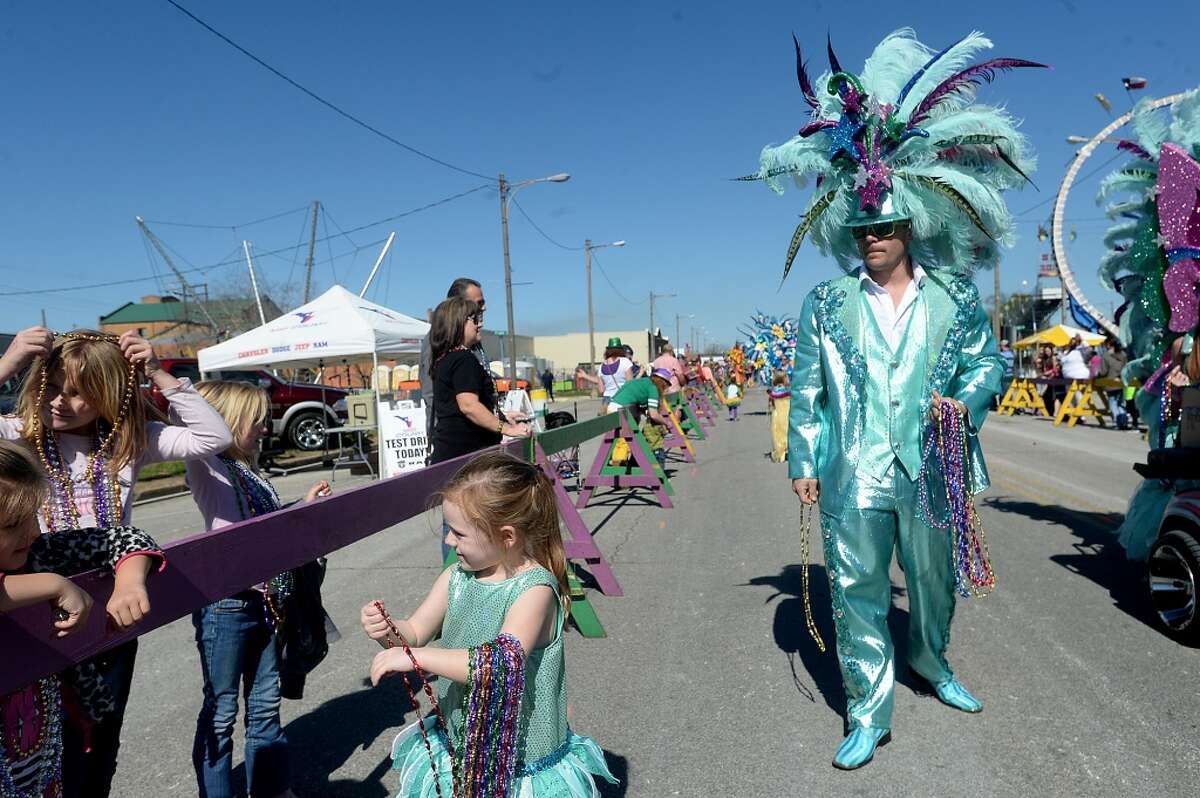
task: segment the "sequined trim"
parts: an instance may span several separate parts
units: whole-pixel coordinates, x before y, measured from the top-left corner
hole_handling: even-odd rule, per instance
[[[837,643],[838,658],[845,678],[854,682],[853,687],[848,683],[844,684],[849,705],[864,696],[870,691],[870,682],[853,656],[852,636],[846,618],[844,590],[841,585],[836,567],[837,557],[831,521],[822,513],[820,521],[822,531],[826,570],[830,586],[830,592]]]
[[[841,319],[840,312],[848,295],[844,289],[834,287],[832,281],[823,281],[813,290],[816,298],[815,315],[820,326],[835,345],[843,361],[850,379],[852,391],[859,407],[861,419],[865,422],[866,405],[865,401],[865,388],[867,368],[863,355],[855,345],[853,339]]]
[[[931,392],[936,391],[944,395],[948,386],[955,374],[964,336],[978,306],[979,300],[978,290],[971,281],[961,276],[956,276],[944,287],[957,307],[954,321],[948,333],[941,350],[930,371],[927,388],[921,400],[921,419],[927,415],[932,401]]]

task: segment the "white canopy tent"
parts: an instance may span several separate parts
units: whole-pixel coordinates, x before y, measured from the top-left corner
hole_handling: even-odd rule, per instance
[[[300,367],[318,368],[369,355],[375,360],[419,353],[422,341],[429,331],[430,324],[361,298],[339,285],[335,285],[316,299],[257,328],[198,352],[200,372],[257,367]]]
[[[339,285],[335,285],[318,298],[259,327],[197,353],[200,372],[256,368],[301,367],[320,368],[346,363],[353,359],[371,355],[373,365],[372,375],[378,373],[378,359],[419,354],[423,338],[429,333],[430,324],[361,298]]]

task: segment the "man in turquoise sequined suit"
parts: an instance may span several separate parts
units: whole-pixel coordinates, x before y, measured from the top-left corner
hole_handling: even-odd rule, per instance
[[[895,673],[893,646],[886,622],[892,599],[889,572],[893,549],[897,551],[907,587],[910,619],[908,654],[912,670],[929,681],[942,702],[969,713],[982,708],[954,677],[945,657],[955,600],[955,584],[949,533],[926,526],[916,490],[922,463],[922,431],[934,412],[965,413],[977,489],[989,484],[976,435],[1000,387],[1004,366],[974,284],[965,276],[915,264],[909,259],[909,221],[887,204],[884,213],[848,221],[864,261],[858,273],[821,283],[806,297],[800,317],[791,396],[788,461],[794,490],[806,504],[818,503],[837,634],[837,652],[847,696],[847,735],[835,757],[834,766],[849,770],[870,762],[877,746],[890,739]]]

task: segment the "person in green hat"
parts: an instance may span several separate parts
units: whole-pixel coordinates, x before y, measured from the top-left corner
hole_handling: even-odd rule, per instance
[[[626,356],[624,347],[619,337],[612,337],[608,339],[604,353],[604,360],[595,375],[589,374],[581,367],[577,369],[576,375],[595,385],[601,392],[601,415],[605,414],[612,398],[628,380],[633,379],[633,361]]]
[[[784,277],[806,236],[847,273],[819,284],[805,297],[799,317],[789,414],[788,465],[793,490],[805,506],[818,505],[836,634],[836,650],[847,698],[845,733],[832,765],[847,770],[864,766],[891,736],[896,666],[887,619],[893,597],[889,569],[895,552],[903,568],[909,606],[907,659],[913,671],[930,683],[937,698],[954,709],[975,714],[983,705],[959,682],[946,659],[956,591],[975,596],[992,586],[990,580],[962,571],[944,523],[946,497],[926,488],[924,480],[956,478],[965,491],[989,485],[977,434],[1001,384],[1004,366],[971,273],[998,261],[999,245],[1012,243],[1014,224],[1001,192],[1022,186],[1034,165],[1030,147],[1004,109],[975,103],[972,77],[997,61],[965,69],[991,42],[976,32],[945,49],[929,48],[905,28],[884,38],[858,75],[844,71],[830,51],[831,70],[810,83],[797,44],[797,75],[812,116],[790,141],[763,149],[757,178],[782,193],[784,183],[816,177],[816,190],[788,246]],[[962,459],[943,469],[927,444],[944,428],[961,431]],[[1017,59],[999,59],[1005,68],[1042,66]]]

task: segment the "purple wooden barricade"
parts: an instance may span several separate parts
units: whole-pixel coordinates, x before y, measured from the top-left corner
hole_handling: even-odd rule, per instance
[[[621,424],[619,428],[605,434],[587,477],[582,480],[576,505],[580,510],[588,505],[596,487],[629,488],[646,488],[653,491],[661,507],[670,508],[674,506],[656,473],[657,463],[637,438],[630,423],[628,410],[621,410]],[[618,436],[626,439],[631,449],[631,457],[640,469],[641,474],[624,474],[604,473],[615,441]]]
[[[217,530],[197,534],[166,546],[167,569],[148,578],[152,612],[133,629],[123,633],[107,632],[104,608],[112,589],[112,576],[95,570],[73,579],[96,600],[86,628],[62,639],[54,638],[48,605],[34,605],[0,616],[0,694],[6,693],[187,615],[200,608],[278,574],[353,543],[429,509],[431,496],[475,453],[404,475],[397,476]],[[524,459],[525,441],[516,441],[504,447]]]
[[[688,397],[688,401],[699,421],[703,426],[710,427],[716,426],[716,410],[707,394],[707,390],[703,386],[698,389],[692,391]]]
[[[623,591],[604,555],[597,546],[591,533],[577,511],[556,468],[549,460],[540,444],[535,441],[535,461],[552,482],[558,508],[569,536],[563,541],[567,559],[584,560],[602,592],[608,596],[624,596]]]

